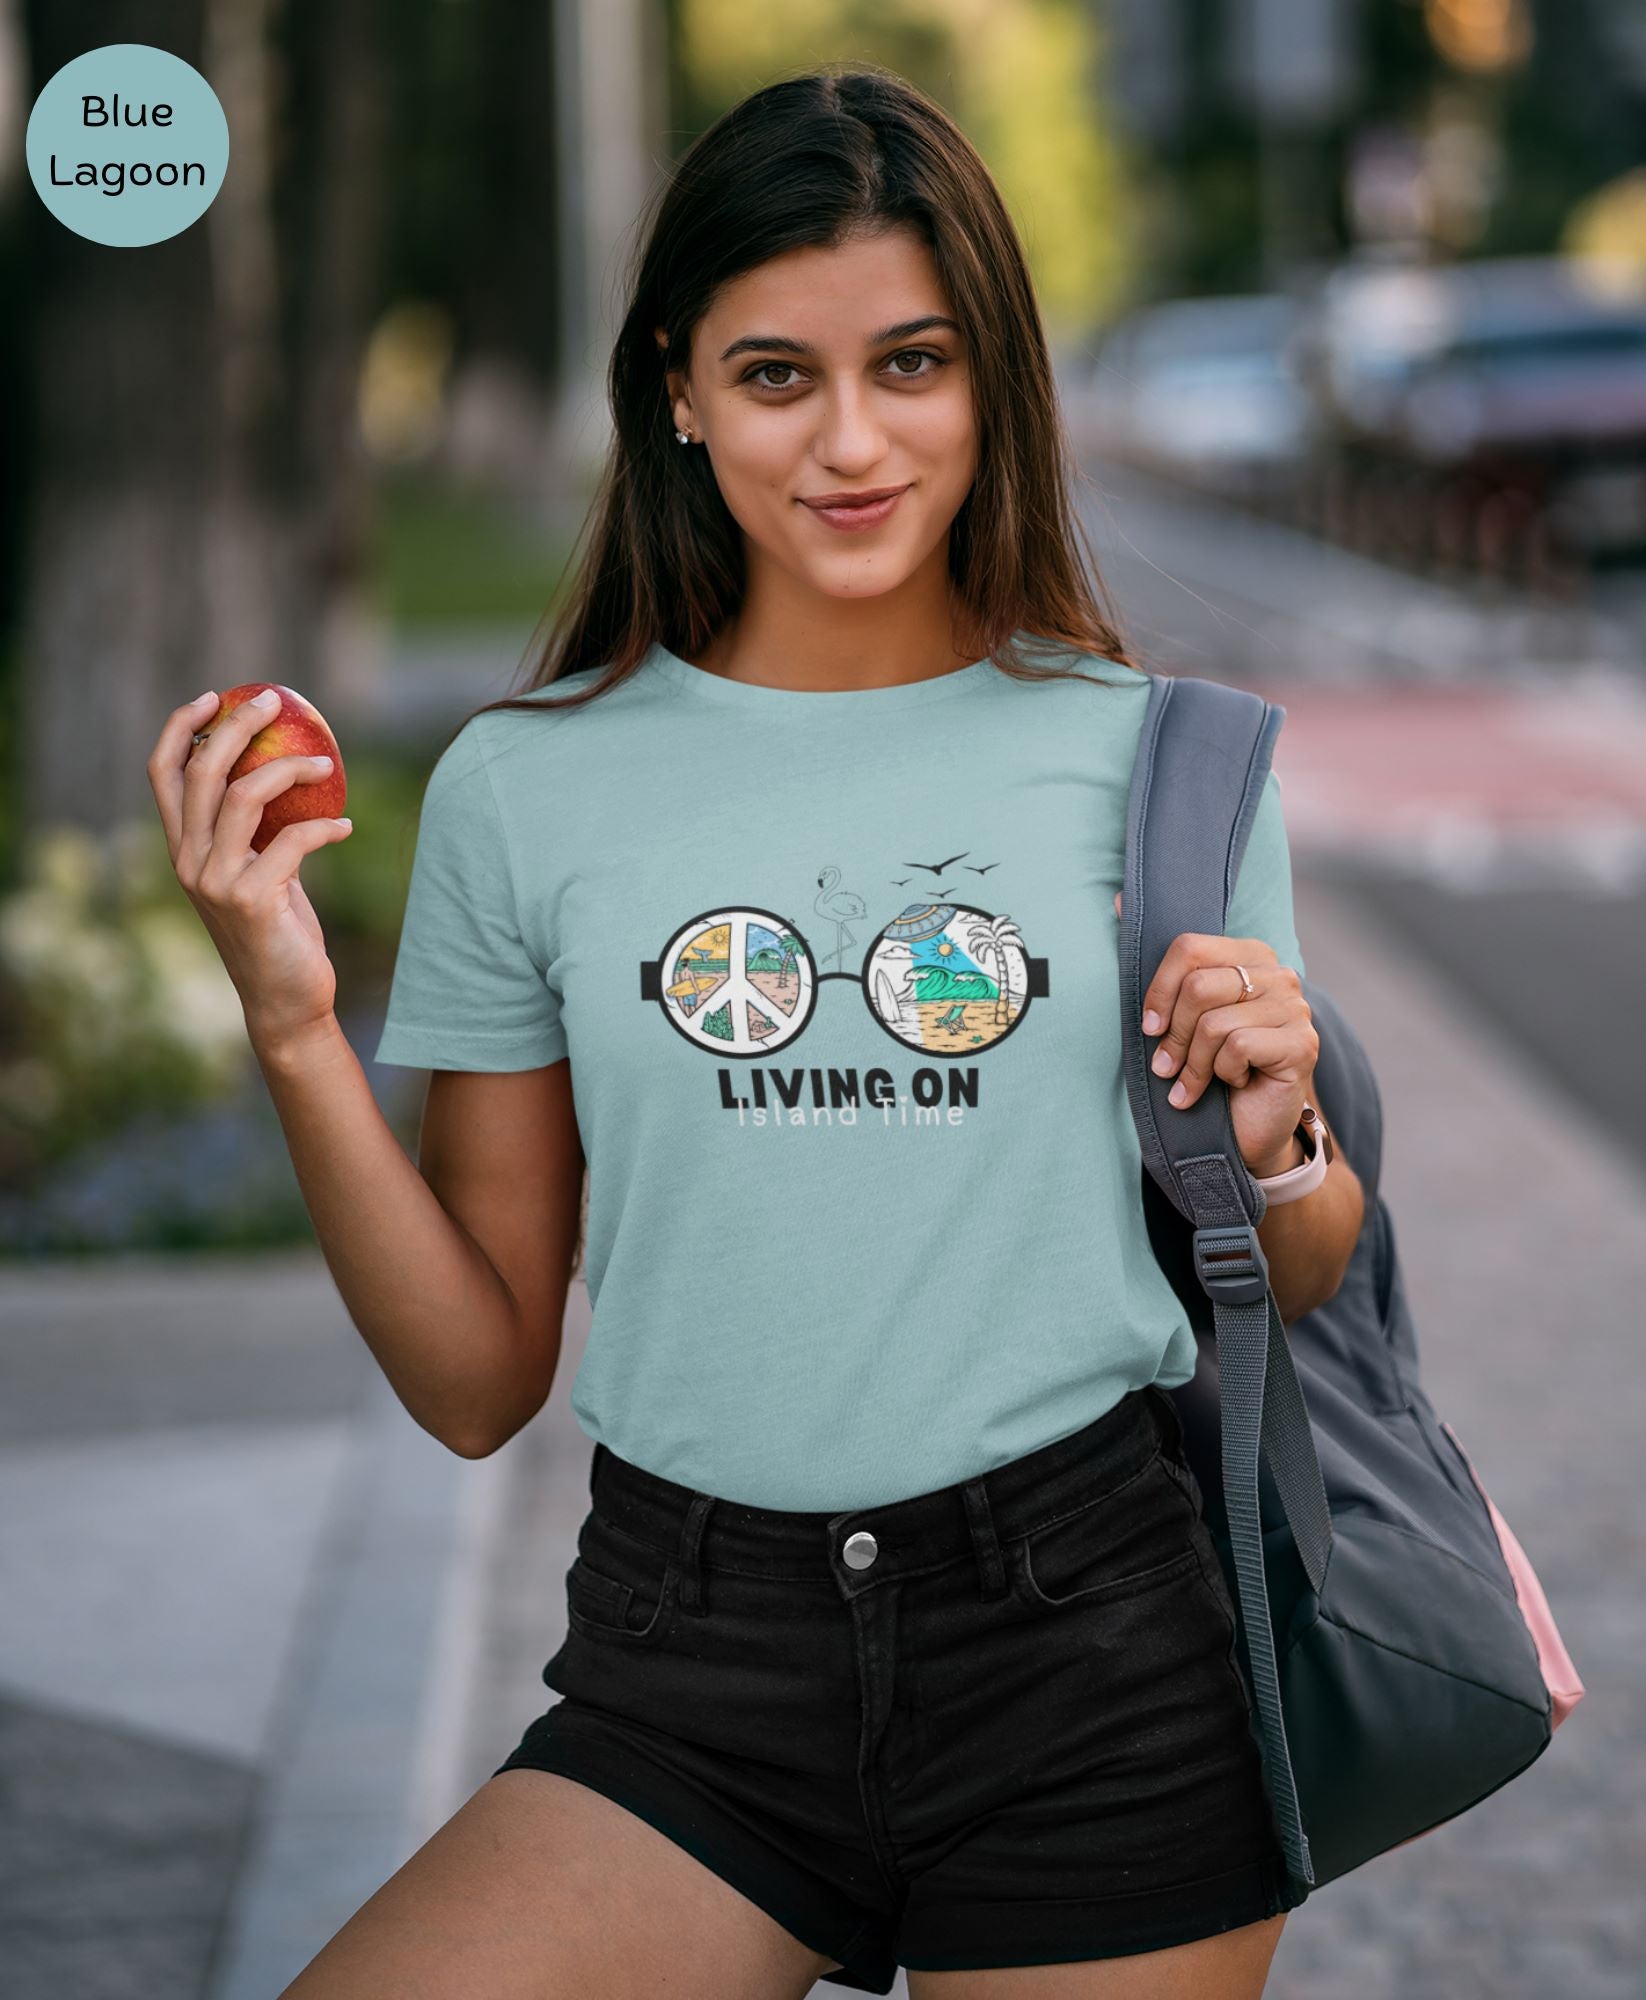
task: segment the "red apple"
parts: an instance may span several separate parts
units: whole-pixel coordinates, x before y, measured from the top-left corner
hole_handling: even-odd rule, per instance
[[[271,686],[282,700],[269,722],[253,735],[226,775],[232,781],[274,758],[290,755],[330,755],[333,769],[314,780],[301,777],[267,803],[249,844],[260,854],[285,826],[302,821],[342,816],[346,803],[345,771],[337,741],[319,710],[298,692],[284,685],[256,681],[239,685],[223,694],[216,714],[193,738],[197,746],[219,723],[254,696]]]

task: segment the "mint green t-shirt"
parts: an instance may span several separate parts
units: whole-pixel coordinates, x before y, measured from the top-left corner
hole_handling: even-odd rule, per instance
[[[1151,676],[1089,655],[1062,655],[1084,678],[1023,684],[984,661],[916,683],[834,693],[729,682],[655,646],[632,680],[566,714],[496,712],[472,718],[438,760],[427,786],[379,1061],[428,1069],[518,1071],[567,1059],[590,1180],[586,1270],[594,1317],[570,1400],[583,1431],[654,1474],[749,1505],[831,1511],[886,1503],[978,1474],[1087,1425],[1136,1386],[1189,1380],[1197,1351],[1182,1305],[1150,1250],[1139,1152],[1121,1069],[1116,914],[1129,784]],[[1301,972],[1278,780],[1270,773],[1239,869],[1228,930],[1262,938]],[[536,692],[545,703],[595,677],[592,669]]]

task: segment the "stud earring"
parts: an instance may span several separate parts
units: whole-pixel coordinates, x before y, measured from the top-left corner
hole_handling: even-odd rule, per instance
[[[684,430],[676,428],[675,434],[677,441],[683,444],[690,443],[692,440],[689,433]]]

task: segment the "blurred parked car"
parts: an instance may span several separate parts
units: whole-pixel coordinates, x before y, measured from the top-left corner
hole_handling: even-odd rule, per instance
[[[1507,494],[1583,553],[1646,542],[1646,296],[1617,283],[1616,269],[1567,258],[1515,258],[1437,267],[1342,267],[1325,281],[1294,349],[1300,370],[1317,402],[1324,453],[1364,483],[1392,474],[1439,504],[1476,506]]]
[[[1230,495],[1253,498],[1290,477],[1309,448],[1312,407],[1292,367],[1291,348],[1300,313],[1297,301],[1280,293],[1169,301],[1135,310],[1101,335],[1095,365],[1077,394],[1079,424],[1090,447],[1103,454]]]

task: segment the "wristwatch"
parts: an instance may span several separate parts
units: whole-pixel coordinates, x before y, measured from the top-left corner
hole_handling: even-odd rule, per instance
[[[1268,1205],[1296,1200],[1309,1193],[1323,1181],[1335,1152],[1330,1131],[1315,1107],[1305,1101],[1296,1134],[1303,1142],[1308,1157],[1297,1166],[1272,1177],[1253,1176],[1255,1184],[1263,1189]]]

